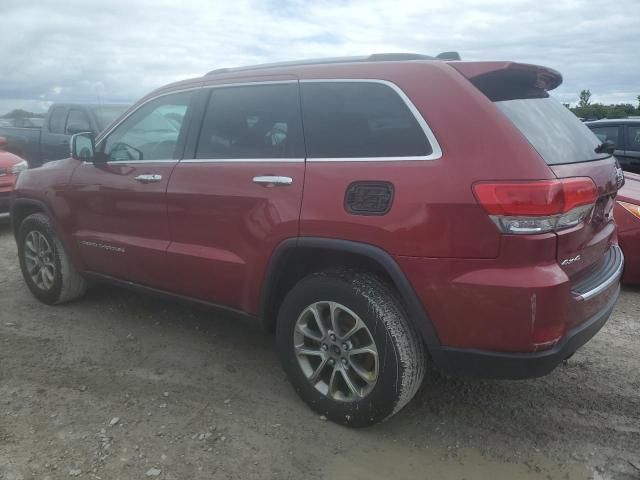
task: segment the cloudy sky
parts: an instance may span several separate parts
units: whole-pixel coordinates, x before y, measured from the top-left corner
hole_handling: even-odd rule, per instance
[[[179,0],[112,0],[106,1],[76,0],[36,1],[0,0],[2,35],[0,43],[0,114],[17,107],[42,111],[55,101],[98,102],[132,102],[152,89],[172,81],[200,75],[214,68],[296,59],[389,52],[414,52],[432,54],[455,49],[467,60],[505,59],[547,65],[564,73],[564,83],[555,93],[561,101],[575,103],[580,89],[590,88],[594,101],[636,103],[640,91],[640,0],[618,0],[609,4],[585,0],[554,0],[549,2],[517,0],[313,0]]]

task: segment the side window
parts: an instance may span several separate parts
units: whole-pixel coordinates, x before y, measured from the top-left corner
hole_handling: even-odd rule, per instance
[[[304,158],[304,146],[300,116],[298,87],[297,83],[213,88],[200,134],[195,157],[201,159],[276,158]]]
[[[617,148],[621,148],[618,137],[619,127],[617,126],[597,126],[590,128],[602,143],[610,143],[615,144]]]
[[[64,134],[66,115],[66,107],[56,107],[50,113],[48,126],[51,133],[60,134]]]
[[[89,119],[83,111],[77,110],[70,110],[67,120],[66,125],[65,133],[70,135],[76,133],[83,132],[87,132],[92,130],[90,124]]]
[[[432,149],[423,130],[413,114],[400,96],[390,87],[384,84],[369,82],[341,82],[313,82],[301,84],[302,94],[303,118],[308,158],[402,157],[425,156],[432,153]]]
[[[627,126],[627,141],[626,150],[636,151],[636,152],[640,151],[640,126]]]
[[[113,131],[109,135],[103,143],[102,154],[112,161],[149,160],[168,160],[176,158],[176,149],[191,96],[191,92],[183,92],[159,97],[141,106]]]

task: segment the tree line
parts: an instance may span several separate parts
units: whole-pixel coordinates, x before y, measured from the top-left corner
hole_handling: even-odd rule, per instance
[[[591,100],[592,95],[590,90],[586,89],[581,91],[579,95],[579,101],[575,107],[571,107],[570,104],[564,104],[577,116],[586,120],[594,120],[604,118],[625,118],[631,116],[640,116],[640,95],[637,95],[638,105],[628,104],[611,104],[607,105],[600,103],[592,103]]]
[[[36,118],[40,118],[44,117],[44,114],[40,113],[29,112],[25,110],[19,109],[15,109],[5,114],[0,116],[0,118],[9,119],[13,119]]]

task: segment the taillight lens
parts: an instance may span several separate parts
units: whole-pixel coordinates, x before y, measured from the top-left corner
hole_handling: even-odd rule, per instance
[[[23,160],[13,165],[12,169],[11,170],[12,174],[17,175],[21,172],[28,169],[28,164],[27,162]]]
[[[629,212],[633,215],[638,218],[640,218],[640,206],[626,202],[620,201],[618,201],[619,204]]]
[[[587,177],[517,182],[481,182],[474,184],[473,189],[475,196],[499,229],[504,233],[521,234],[543,233],[573,227],[583,221],[590,213],[597,199],[597,189],[593,181]]]

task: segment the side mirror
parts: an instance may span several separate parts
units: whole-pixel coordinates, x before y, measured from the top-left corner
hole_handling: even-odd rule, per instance
[[[0,148],[3,148],[7,146],[8,144],[7,138],[0,136]]]
[[[93,134],[88,132],[74,134],[71,138],[71,157],[77,160],[92,162],[95,160],[95,146]]]

